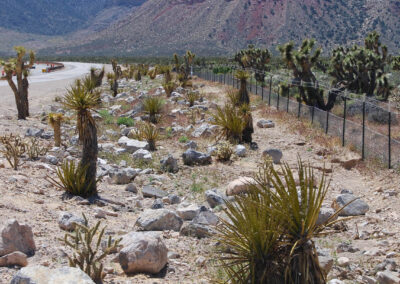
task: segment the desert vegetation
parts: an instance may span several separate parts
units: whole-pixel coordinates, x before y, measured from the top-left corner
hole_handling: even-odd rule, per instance
[[[395,248],[399,245],[396,220],[398,214],[396,186],[400,180],[397,170],[386,170],[369,160],[363,161],[350,144],[346,147],[308,120],[268,106],[268,99],[250,88],[255,84],[278,94],[289,105],[289,96],[294,94],[297,107],[309,106],[336,114],[339,95],[350,92],[376,99],[381,103],[394,97],[393,79],[386,74],[389,67],[396,71],[398,58],[388,56],[376,33],[370,33],[363,46],[335,49],[330,59],[322,58],[322,50],[314,39],[306,39],[297,47],[292,41],[278,47],[281,58],[274,58],[271,51],[251,45],[231,57],[229,62],[206,62],[189,50],[182,56],[175,54],[164,62],[126,62],[115,59],[103,69],[91,69],[86,76],[76,80],[52,106],[22,122],[15,133],[0,136],[0,186],[4,201],[0,200],[0,222],[6,221],[11,213],[28,224],[7,223],[4,230],[9,231],[10,226],[21,226],[20,230],[33,231],[32,236],[16,232],[14,238],[25,245],[2,251],[4,242],[0,237],[0,266],[7,282],[20,277],[32,277],[31,266],[42,274],[57,277],[60,267],[73,278],[91,283],[147,282],[174,283],[386,283],[384,279],[398,279]],[[210,82],[195,76],[205,69],[225,80]],[[361,75],[359,71],[364,64],[371,67]],[[324,78],[335,91],[326,91]],[[290,80],[278,81],[283,72]],[[274,79],[279,90],[268,86]]]

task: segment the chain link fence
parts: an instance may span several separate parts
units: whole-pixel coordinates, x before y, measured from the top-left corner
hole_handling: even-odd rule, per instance
[[[354,149],[358,150],[363,159],[369,158],[378,159],[390,168],[396,167],[400,167],[400,135],[399,114],[391,110],[389,105],[369,98],[360,99],[359,97],[343,92],[338,94],[334,107],[330,111],[325,111],[313,106],[309,106],[300,102],[297,98],[298,89],[289,76],[280,74],[272,74],[266,74],[266,79],[263,86],[252,78],[248,80],[248,90],[252,93],[260,96],[266,104],[279,110],[284,111],[300,118],[304,118],[309,119],[312,124],[317,126],[324,130],[327,135],[340,138],[343,146],[348,145],[352,145]],[[205,68],[201,69],[198,68],[194,70],[194,75],[206,80],[217,82],[230,86],[234,88],[239,88],[240,83],[234,76],[234,68],[231,73],[221,74],[216,74],[211,70]],[[289,90],[288,95],[284,96],[280,95],[280,85],[285,83]],[[325,95],[334,89],[325,89]],[[321,90],[321,84],[317,85]]]

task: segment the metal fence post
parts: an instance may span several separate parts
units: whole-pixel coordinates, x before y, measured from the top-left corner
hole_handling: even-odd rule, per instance
[[[225,80],[226,80],[225,76],[226,76],[225,72],[223,75],[224,80],[224,84],[225,86],[226,82]]]
[[[301,110],[301,102],[302,101],[298,100],[298,115],[297,113],[298,120],[300,118]]]
[[[280,93],[278,90],[277,103],[277,110],[279,110],[279,105],[280,97]]]
[[[257,96],[257,80],[256,78],[255,89],[255,93]]]
[[[289,112],[289,105],[290,91],[291,90],[289,86],[289,90],[287,98],[287,103],[286,108],[288,114]]]
[[[271,104],[271,99],[272,85],[272,74],[270,78],[269,89],[269,94],[268,103],[270,107]]]
[[[325,133],[328,134],[329,122],[329,110],[327,110],[326,113],[327,113],[326,120],[326,126]]]
[[[261,89],[262,102],[263,100],[264,102],[264,82],[262,82]]]
[[[390,170],[391,168],[391,113],[389,110],[388,116],[389,114],[388,119],[388,166]]]
[[[347,103],[347,97],[345,97],[344,100],[344,106],[343,123],[342,140],[342,145],[344,148],[345,144],[345,135],[346,123],[346,119]]]
[[[311,119],[311,123],[312,125],[314,121],[314,117],[315,107],[313,104],[312,109],[311,117],[312,115]]]
[[[364,100],[363,103],[363,110],[362,127],[362,160],[366,159],[365,158],[365,118],[366,104]]]

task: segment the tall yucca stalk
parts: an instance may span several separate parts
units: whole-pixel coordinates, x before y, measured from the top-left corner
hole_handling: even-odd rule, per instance
[[[63,105],[77,112],[77,127],[79,134],[79,138],[83,145],[82,158],[80,164],[81,167],[87,167],[86,176],[86,184],[92,194],[97,194],[96,179],[96,168],[98,151],[97,134],[97,130],[95,121],[90,112],[98,106],[99,98],[99,92],[94,91],[92,92],[86,89],[82,84],[80,80],[77,80],[73,86],[71,86],[64,98]]]
[[[250,100],[247,88],[247,80],[248,80],[250,76],[247,71],[241,70],[237,70],[235,76],[240,82],[239,97],[239,103],[242,104],[249,104],[250,102]]]
[[[61,145],[61,123],[63,120],[64,119],[63,114],[59,113],[51,113],[49,114],[49,118],[48,120],[50,125],[53,127],[54,133],[55,146],[58,147],[62,146]]]

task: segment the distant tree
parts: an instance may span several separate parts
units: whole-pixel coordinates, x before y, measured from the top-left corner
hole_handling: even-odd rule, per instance
[[[268,69],[268,65],[271,59],[271,55],[268,49],[263,49],[257,48],[253,45],[249,45],[248,48],[240,51],[235,55],[234,59],[243,69],[250,68],[255,69],[255,77],[257,81],[264,85],[265,79],[265,73]]]
[[[1,64],[4,68],[5,74],[6,79],[14,94],[18,113],[18,119],[26,119],[29,115],[29,109],[28,90],[29,84],[28,80],[29,70],[34,64],[35,56],[34,52],[30,50],[29,55],[30,59],[27,65],[25,63],[24,58],[26,54],[26,49],[21,46],[13,47],[17,53],[17,57],[11,59],[7,62],[1,62]],[[14,75],[16,76],[17,84],[12,80]]]
[[[293,42],[290,42],[278,47],[278,48],[287,67],[292,71],[293,79],[291,85],[297,88],[299,92],[299,97],[297,98],[310,106],[315,106],[323,110],[329,110],[333,108],[337,96],[337,92],[329,92],[328,101],[325,103],[323,90],[319,88],[318,82],[313,71],[313,69],[317,64],[322,51],[321,47],[314,49],[315,43],[315,39],[305,39],[297,50],[295,50]]]
[[[114,98],[118,93],[118,81],[121,76],[122,76],[122,72],[121,67],[120,67],[115,59],[113,59],[111,63],[112,63],[112,66],[114,74],[112,88]]]
[[[365,40],[364,46],[355,45],[349,48],[340,46],[333,50],[330,62],[330,67],[329,74],[334,77],[333,84],[338,87],[343,87],[353,92],[361,94],[364,93],[369,97],[376,96],[380,99],[387,100],[390,94],[392,88],[385,73],[385,68],[388,64],[387,47],[381,44],[380,39],[380,35],[376,31],[369,33]]]

